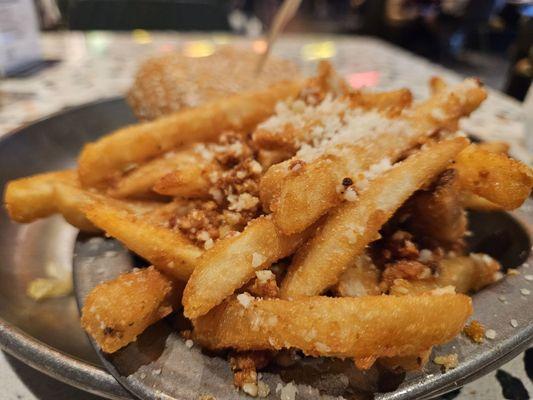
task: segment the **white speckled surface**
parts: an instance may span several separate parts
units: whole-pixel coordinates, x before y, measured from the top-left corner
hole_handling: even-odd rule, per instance
[[[43,35],[43,45],[45,57],[58,59],[62,62],[31,77],[20,79],[7,79],[0,82],[0,136],[15,128],[67,107],[105,98],[121,95],[127,90],[139,62],[151,55],[200,43],[203,46],[231,41],[243,46],[252,46],[252,42],[220,35],[198,35],[174,33],[161,33],[149,34],[141,32],[136,35],[97,32],[83,33],[70,32]],[[451,81],[461,79],[458,75],[375,39],[359,37],[287,36],[276,45],[274,52],[301,64],[305,72],[312,73],[316,61],[303,59],[318,53],[332,55],[331,60],[341,73],[347,76],[356,73],[375,71],[371,75],[378,78],[377,88],[410,87],[417,97],[427,96],[427,79],[433,75],[440,75]],[[525,146],[524,115],[519,102],[492,90],[489,99],[462,127],[465,131],[486,139],[503,140],[510,142],[514,156],[528,162],[533,161]],[[80,392],[43,375],[0,353],[0,399],[11,400],[49,399],[66,400],[76,399],[93,400],[98,397]],[[502,389],[495,378],[493,372],[462,389],[456,399],[489,400],[503,399]],[[501,368],[521,380],[528,392],[533,395],[533,386],[524,369],[523,354]]]

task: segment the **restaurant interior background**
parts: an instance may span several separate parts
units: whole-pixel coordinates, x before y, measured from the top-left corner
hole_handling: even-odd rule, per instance
[[[479,76],[486,84],[522,101],[527,92],[533,73],[533,5],[532,1],[512,0],[303,0],[297,15],[285,29],[289,32],[303,32],[377,36],[454,70],[461,74]],[[281,0],[45,0],[36,0],[42,30],[132,30],[223,31],[258,37],[268,29]]]

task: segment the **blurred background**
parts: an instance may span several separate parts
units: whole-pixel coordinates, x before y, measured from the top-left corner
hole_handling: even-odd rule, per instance
[[[522,101],[529,87],[533,73],[533,1],[519,0],[303,0],[296,16],[287,27],[285,31],[303,33],[320,33],[376,36],[465,75],[477,75],[488,85]],[[277,0],[35,0],[40,29],[48,31],[65,30],[80,30],[84,31],[105,30],[131,31],[137,29],[154,30],[201,31],[230,32],[255,37],[268,30],[281,1]],[[0,28],[3,22],[0,14]]]

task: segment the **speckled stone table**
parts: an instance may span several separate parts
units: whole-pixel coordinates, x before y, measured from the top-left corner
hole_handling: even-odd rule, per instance
[[[266,43],[260,40],[250,40],[218,34],[151,33],[139,30],[130,33],[76,32],[45,34],[41,40],[45,58],[61,61],[31,77],[0,81],[0,136],[13,129],[60,110],[99,99],[120,96],[129,88],[138,63],[150,56],[171,51],[181,51],[190,56],[208,55],[215,46],[230,43],[261,51]],[[318,59],[329,59],[351,84],[357,87],[363,85],[385,88],[409,87],[418,99],[428,95],[427,80],[434,75],[439,75],[451,82],[459,80],[461,76],[388,44],[372,38],[339,36],[298,36],[286,36],[275,45],[274,53],[297,62],[306,73],[312,73]],[[461,126],[465,132],[489,140],[503,140],[510,143],[512,154],[530,164],[533,158],[525,146],[524,113],[519,102],[491,89],[489,99]],[[443,399],[495,400],[500,399],[529,399],[529,393],[533,394],[533,348],[503,367],[455,392],[445,395]],[[92,400],[97,398],[69,387],[35,371],[8,356],[0,354],[0,398],[7,400],[23,399]]]

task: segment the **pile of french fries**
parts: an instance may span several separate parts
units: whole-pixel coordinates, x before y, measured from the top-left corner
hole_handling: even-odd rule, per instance
[[[5,192],[5,204],[13,220],[25,223],[57,213],[81,230],[106,232],[152,265],[96,287],[88,296],[81,316],[82,325],[106,353],[112,353],[136,339],[148,326],[173,312],[183,312],[195,327],[186,337],[211,350],[232,349],[236,354],[267,354],[270,361],[278,352],[297,350],[309,356],[351,358],[359,368],[370,368],[376,361],[405,368],[419,367],[433,346],[445,343],[460,333],[473,310],[468,294],[501,279],[500,264],[486,254],[466,254],[464,237],[468,230],[465,209],[510,210],[519,207],[531,193],[533,174],[529,167],[508,157],[504,144],[472,144],[458,129],[458,121],[478,108],[488,94],[475,78],[452,86],[435,77],[430,83],[431,97],[416,103],[407,89],[386,92],[352,91],[328,63],[321,63],[317,75],[302,82],[285,82],[259,92],[243,93],[144,123],[125,127],[85,146],[79,158],[77,170],[52,172],[9,182]],[[253,371],[235,382],[249,394],[256,395],[257,375]]]

